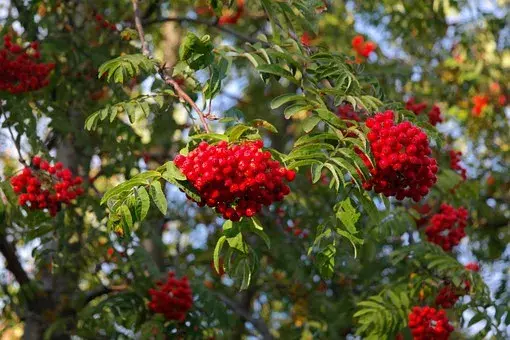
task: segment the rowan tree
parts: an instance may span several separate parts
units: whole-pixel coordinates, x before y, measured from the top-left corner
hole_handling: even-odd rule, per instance
[[[509,201],[508,67],[510,58],[506,1],[412,1],[255,0],[249,1],[69,0],[8,1],[0,10],[0,89],[2,160],[0,189],[1,317],[0,332],[10,339],[175,339],[341,339],[506,339],[510,334],[508,275]]]

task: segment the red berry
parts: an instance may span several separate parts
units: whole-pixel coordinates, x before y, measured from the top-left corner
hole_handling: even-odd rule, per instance
[[[37,156],[34,156],[32,159],[32,166],[36,167],[36,168],[40,166],[41,161],[41,157]]]

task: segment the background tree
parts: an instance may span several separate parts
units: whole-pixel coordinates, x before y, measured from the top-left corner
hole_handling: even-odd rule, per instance
[[[344,338],[357,335],[366,338],[508,338],[510,322],[508,284],[509,195],[508,72],[509,65],[507,1],[322,1],[318,0],[254,1],[10,1],[1,2],[0,85],[3,147],[0,246],[4,265],[0,282],[1,332],[14,339],[13,330],[22,329],[24,338],[243,338]],[[232,190],[232,178],[240,173],[253,182]],[[267,162],[265,170],[246,169]],[[273,203],[260,209],[258,202]]]

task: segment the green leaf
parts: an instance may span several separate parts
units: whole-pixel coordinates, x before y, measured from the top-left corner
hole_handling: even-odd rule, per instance
[[[122,218],[123,225],[129,230],[132,229],[133,225],[133,221],[131,213],[128,206],[124,205],[123,204],[120,208],[120,210]]]
[[[314,129],[315,127],[321,120],[318,116],[312,115],[308,117],[303,121],[303,130],[307,133],[308,133]]]
[[[239,262],[237,273],[240,269],[242,278],[240,289],[240,290],[244,290],[248,288],[251,280],[251,268],[249,262],[249,261],[246,257]]]
[[[299,82],[290,72],[279,65],[275,64],[265,64],[257,66],[257,70],[261,73],[265,73],[273,75],[277,77],[282,77],[287,79],[293,83],[299,85]]]
[[[122,83],[126,80],[128,80],[140,74],[141,70],[147,73],[155,74],[157,62],[155,60],[149,59],[142,54],[131,54],[129,55],[124,55],[106,62],[101,65],[98,70],[98,78],[100,78],[105,74],[109,83],[112,79],[114,83]]]
[[[102,205],[112,198],[119,195],[128,193],[134,188],[143,185],[149,184],[149,181],[161,176],[159,172],[155,171],[146,171],[148,172],[141,173],[109,190],[105,193],[100,203]]]
[[[173,178],[177,180],[186,180],[186,177],[174,163],[173,161],[170,161],[166,163],[166,175],[163,177],[168,178]]]
[[[326,109],[316,109],[315,111],[322,120],[328,124],[336,128],[343,129],[347,127],[346,123],[337,116],[330,111]]]
[[[309,110],[313,109],[313,106],[308,104],[295,104],[288,107],[284,110],[284,115],[286,119],[288,119],[294,115],[300,112],[307,111],[311,111]]]
[[[257,217],[254,216],[250,218],[253,225],[255,229],[262,230],[263,230],[263,227],[260,221]]]
[[[204,88],[204,98],[208,99],[212,98],[220,92],[221,88],[221,83],[226,76],[228,71],[229,66],[229,62],[224,58],[220,58],[218,62],[212,64],[212,69],[210,77],[206,84]]]
[[[270,249],[271,245],[270,239],[268,235],[265,233],[260,221],[255,217],[253,217],[248,220],[252,223],[248,223],[249,230],[257,235],[262,238],[262,239],[265,243],[268,249]]]
[[[213,256],[213,260],[215,269],[217,273],[220,273],[220,256],[221,250],[226,240],[226,236],[221,236],[218,240],[214,249]]]
[[[234,224],[232,221],[228,220],[223,224],[223,232],[226,237],[226,240],[230,247],[235,249],[245,254],[248,253],[248,249],[247,245],[244,240],[241,230],[239,227],[239,223]]]
[[[167,211],[168,207],[168,204],[160,182],[159,181],[155,181],[151,183],[150,191],[150,195],[153,201],[158,208],[161,212],[161,213],[165,215]]]
[[[189,138],[193,140],[207,140],[215,142],[218,141],[228,141],[228,136],[222,134],[212,133],[206,133],[202,134],[198,134],[190,136]]]
[[[260,119],[255,119],[251,121],[250,124],[251,125],[255,127],[261,127],[273,133],[278,133],[278,131],[275,126],[268,122],[264,120]]]
[[[199,70],[207,67],[214,62],[214,56],[213,51],[214,47],[210,40],[210,36],[203,36],[202,38],[198,38],[194,33],[188,31],[180,46],[179,51],[179,56],[182,61],[186,62],[191,69],[195,70]]]
[[[352,205],[351,201],[349,197],[340,202],[337,209],[336,214],[337,217],[342,223],[350,233],[355,234],[358,232],[355,226],[356,223],[359,219],[360,215]]]
[[[142,187],[144,186],[140,187],[136,190],[137,194],[137,199],[139,203],[138,203],[140,207],[140,220],[144,220],[148,213],[150,206],[150,200],[149,195],[144,187]]]
[[[311,168],[312,176],[312,183],[316,183],[321,179],[322,175],[323,164],[313,164]]]
[[[230,141],[238,141],[241,137],[242,135],[251,130],[255,128],[242,124],[239,124],[226,131],[226,135],[227,134]]]
[[[486,319],[485,315],[482,313],[477,313],[471,318],[468,324],[468,327],[470,327],[478,322]]]
[[[326,278],[331,278],[334,272],[335,262],[336,248],[334,243],[332,243],[318,253],[316,258],[317,264],[319,268],[320,275]]]
[[[306,98],[302,95],[290,94],[285,94],[275,98],[272,100],[270,105],[271,109],[276,109],[285,104],[291,102],[297,101],[301,101],[306,102]]]

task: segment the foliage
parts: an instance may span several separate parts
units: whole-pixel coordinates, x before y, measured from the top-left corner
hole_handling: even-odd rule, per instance
[[[493,11],[467,1],[324,1],[320,0],[252,1],[116,1],[12,1],[0,23],[3,36],[9,34],[15,43],[38,40],[42,62],[56,62],[46,87],[22,94],[1,93],[2,141],[12,147],[2,157],[0,215],[0,251],[3,256],[0,296],[3,326],[22,324],[26,338],[152,338],[333,338],[359,336],[368,339],[394,339],[399,333],[410,339],[408,316],[412,306],[433,305],[438,290],[447,283],[459,288],[469,281],[469,290],[447,313],[457,338],[508,338],[508,273],[500,268],[508,265],[509,186],[508,81],[505,77],[509,63],[506,9],[496,3]],[[239,222],[225,221],[208,206],[172,160],[179,154],[186,155],[203,141],[236,143],[261,139],[272,158],[298,174],[286,198]],[[407,121],[425,131],[439,168],[436,184],[418,204],[363,189],[376,167],[365,119],[385,110],[394,110],[396,123]],[[85,179],[86,193],[53,217],[21,206],[8,180],[35,155],[60,162]],[[147,309],[148,291],[170,271],[189,278],[195,302],[184,323],[170,321]],[[468,237],[450,253],[427,241],[423,227],[443,202],[469,210]],[[409,97],[440,106],[445,123],[433,127],[426,116],[405,109],[404,103]],[[358,60],[350,39],[359,34],[367,34],[380,47],[365,60]],[[466,181],[450,167],[449,150],[464,152],[462,165],[469,171]],[[234,11],[243,15],[235,23],[223,24],[217,19]],[[479,274],[465,269],[466,258],[476,258],[482,269]],[[354,115],[345,119],[338,110],[348,104]]]

